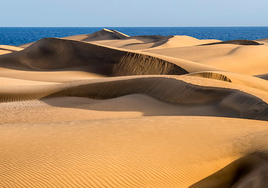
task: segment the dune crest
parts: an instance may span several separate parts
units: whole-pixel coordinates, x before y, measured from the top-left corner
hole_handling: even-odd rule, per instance
[[[268,156],[268,46],[265,39],[253,41],[245,40],[224,41],[216,40],[201,40],[188,36],[130,36],[115,30],[103,29],[94,33],[60,38],[45,38],[30,44],[26,44],[19,47],[0,45],[0,187],[85,187],[100,188],[151,187],[158,188],[191,187],[214,188],[245,187],[266,187]]]

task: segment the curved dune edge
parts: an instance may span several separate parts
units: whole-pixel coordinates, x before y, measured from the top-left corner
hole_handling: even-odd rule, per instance
[[[129,36],[120,32],[113,30],[103,29],[103,30],[96,32],[92,34],[82,35],[71,36],[62,38],[63,39],[73,40],[83,42],[94,42],[94,43],[112,47],[137,50],[152,49],[160,49],[165,48],[178,47],[193,46],[203,44],[215,42],[220,42],[220,40],[200,40],[193,37],[187,36],[172,36],[174,35],[169,36],[153,35],[143,36],[145,35],[139,36]]]
[[[268,112],[268,104],[263,100],[252,95],[238,90],[213,87],[205,87],[191,84],[178,79],[166,78],[144,78],[128,79],[122,81],[102,82],[90,84],[80,84],[82,85],[64,89],[52,95],[53,97],[57,96],[66,96],[87,97],[95,99],[107,99],[137,93],[146,94],[163,101],[178,104],[192,104],[217,103],[222,106],[239,112],[242,119],[243,118],[264,120],[268,120],[267,114]]]
[[[264,74],[260,75],[256,75],[254,76],[260,78],[264,80],[268,80],[268,74]]]
[[[248,143],[257,139],[263,134],[267,134],[267,122],[227,118],[195,117],[144,117],[140,118],[130,118],[111,120],[77,121],[52,123],[0,125],[0,142],[5,144],[0,144],[1,154],[8,157],[0,158],[1,176],[0,186],[5,187],[94,187],[98,188],[107,187],[153,187],[160,188],[188,187],[210,175],[236,160],[247,155],[247,153],[258,150],[258,148]],[[257,167],[260,162],[256,163],[252,162],[253,168]],[[233,179],[236,174],[230,173]]]
[[[267,63],[268,59],[267,53],[268,55],[268,46],[266,45],[249,45],[245,46],[240,46],[232,51],[228,54],[220,57],[210,58],[212,59],[202,60],[200,63],[208,65],[213,66],[226,70],[233,72],[247,75],[251,75],[266,74],[267,72],[268,67]]]
[[[213,104],[193,104],[189,105],[181,104],[183,105],[161,101],[148,95],[142,94],[133,94],[129,95],[125,95],[121,97],[103,100],[80,97],[68,97],[43,98],[39,100],[35,100],[4,102],[1,103],[0,114],[1,124],[30,123],[43,123],[52,122],[71,121],[90,120],[107,119],[130,118],[148,116],[152,117],[155,116],[199,116],[222,117],[228,117],[239,118],[240,116],[239,112],[235,111]]]
[[[266,42],[239,40],[222,42],[209,40],[200,40],[185,36],[137,36],[131,37],[114,30],[105,29],[91,34],[71,36],[66,39],[44,38],[23,49],[10,46],[0,46],[0,51],[9,52],[0,57],[0,187],[90,187],[94,188],[111,187],[125,188],[136,187],[172,188],[177,187],[225,188],[234,187],[267,187],[268,159],[268,85],[266,80],[268,67],[268,46]]]
[[[198,72],[189,74],[187,75],[192,76],[207,78],[219,80],[221,81],[232,82],[232,80],[223,73],[213,72]]]
[[[234,72],[238,74],[250,75],[254,75],[267,74],[267,70],[268,52],[267,44],[261,45],[243,45],[221,44],[215,45],[209,45],[171,48],[145,50],[144,51],[155,55],[152,56],[157,56],[158,54],[163,56],[167,56],[191,62],[195,62],[199,64],[206,65],[223,70],[230,72]],[[185,67],[189,72],[194,72],[189,70]],[[208,71],[207,69],[203,71]]]
[[[29,81],[39,82],[58,83],[63,83],[76,81],[83,80],[99,78],[106,78],[107,76],[92,73],[79,70],[75,71],[67,70],[69,71],[27,71],[10,69],[4,68],[0,68],[0,79],[2,78],[11,79],[15,79],[20,80],[18,79]]]
[[[167,75],[172,74],[185,74],[189,72],[203,71],[205,70],[209,71],[224,70],[213,67],[175,58],[155,54],[131,51],[94,44],[61,39],[47,38],[38,41],[29,47],[20,52],[16,52],[2,56],[0,56],[0,66],[8,68],[27,70],[41,70],[45,71],[58,70],[81,70],[97,74],[109,76],[127,76],[130,71],[132,75],[154,75],[163,74]],[[119,65],[125,67],[127,67],[128,73],[116,68]]]
[[[219,80],[233,83],[258,89],[268,92],[268,87],[267,82],[260,78],[244,75],[234,73],[230,72],[211,71],[209,71],[211,72],[202,71],[204,72],[200,72],[190,73],[187,75],[192,76],[207,78]]]
[[[93,33],[91,34],[74,35],[72,36],[62,37],[62,39],[73,40],[77,41],[86,42],[96,40],[109,40],[124,39],[128,37],[130,37],[129,36],[125,34],[115,30],[112,30],[106,29],[105,28],[101,30]],[[30,43],[24,44],[22,45],[17,46],[21,48],[26,48],[33,44],[34,42]]]
[[[24,49],[23,48],[15,47],[17,46],[4,45],[0,45],[0,55],[8,54],[16,51],[20,51]]]
[[[189,188],[198,188],[202,187],[211,188],[216,188],[220,187],[224,188],[233,187],[263,187],[267,186],[268,181],[266,177],[268,172],[268,164],[267,147],[263,150],[254,152],[243,157],[238,159],[222,169],[215,173],[196,183]]]
[[[228,44],[224,44],[222,45],[199,45],[195,46],[177,47],[168,48],[156,49],[151,49],[143,50],[143,52],[149,52],[155,54],[163,55],[186,60],[196,62],[200,62],[200,61],[209,59],[226,55],[230,53],[235,49],[241,46],[239,46]]]
[[[66,96],[81,97],[86,97],[94,99],[108,99],[133,94],[145,94],[166,102],[177,104],[203,104],[216,103],[223,107],[229,108],[240,113],[241,118],[257,119],[262,120],[267,120],[267,115],[268,107],[267,103],[260,98],[245,92],[235,89],[196,85],[187,82],[175,77],[152,77],[154,76],[140,77],[130,77],[98,79],[63,84],[36,86],[29,86],[25,85],[23,88],[11,87],[3,87],[0,94],[1,101],[14,101],[39,99],[45,97],[62,97]],[[215,85],[217,85],[217,81],[215,80]]]
[[[0,55],[2,55],[12,53],[12,51],[8,50],[6,50],[0,49]]]
[[[132,73],[137,75],[158,74],[183,74],[188,73],[186,70],[171,62],[155,57],[149,55],[115,49],[110,48],[93,44],[85,43],[74,41],[60,39],[46,38],[38,41],[29,47],[22,51],[0,57],[0,65],[9,68],[12,64],[13,68],[21,69],[46,70],[55,70],[82,67],[82,70],[103,75],[114,76],[114,70],[116,70],[116,76],[122,76],[129,74],[123,71],[113,68],[119,64],[127,67]],[[125,61],[129,59],[131,61]]]
[[[99,40],[107,40],[124,39],[131,37],[127,35],[118,31],[114,30],[112,30],[104,28],[104,29],[95,32],[91,34],[77,35],[65,37],[64,37],[60,39],[74,40],[84,42],[94,41]]]
[[[13,51],[20,51],[24,49],[19,47],[8,45],[0,45],[0,49],[8,50]]]
[[[136,36],[128,37],[123,39],[103,40],[96,40],[92,39],[91,41],[83,41],[81,42],[85,42],[90,43],[88,42],[93,42],[96,44],[104,45],[106,46],[120,48],[134,50],[142,50],[146,49],[155,48],[162,46],[165,46],[166,43],[170,44],[172,39],[175,37],[173,36],[168,36],[154,35],[150,35],[148,36]],[[73,39],[71,38],[65,38],[71,40]],[[79,40],[76,41],[82,41],[80,40]]]
[[[201,40],[188,36],[167,36],[155,35],[151,36],[134,36],[123,39],[105,40],[93,40],[89,42],[94,42],[95,44],[99,44],[107,46],[121,48],[125,49],[138,50],[145,51],[143,50],[149,51],[153,50],[166,49],[177,47],[184,47],[195,46],[214,42],[218,42],[221,40]]]
[[[254,40],[258,42],[263,42],[268,43],[268,38],[263,38],[265,39],[260,39]]]
[[[213,43],[203,44],[201,45],[208,45],[223,44],[228,44],[243,45],[263,45],[258,42],[250,40],[229,40],[231,41],[226,41]]]

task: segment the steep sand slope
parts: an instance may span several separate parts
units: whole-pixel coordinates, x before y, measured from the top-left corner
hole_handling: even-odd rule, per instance
[[[259,75],[255,75],[255,76],[265,80],[268,80],[268,74],[263,74]]]
[[[115,48],[89,43],[84,43],[76,41],[65,40],[61,39],[48,38],[46,39],[42,39],[22,51],[0,56],[0,66],[11,69],[20,70],[40,70],[44,71],[67,70],[80,70],[102,75],[107,76],[145,75],[159,74],[172,75],[178,75],[192,72],[208,70],[211,71],[222,70],[214,67],[171,57],[158,55],[154,55],[147,53],[133,51]]]
[[[3,54],[0,58],[0,187],[97,187],[117,187],[121,188],[132,187],[171,187],[219,188],[240,187],[267,187],[268,141],[268,63],[267,43],[243,40],[228,41],[210,40],[200,40],[186,36],[138,36],[130,37],[117,31],[104,29],[94,33],[67,37],[63,39],[47,38],[21,47],[0,46]]]
[[[44,97],[87,97],[93,99],[109,99],[132,94],[145,94],[163,101],[180,105],[190,105],[193,109],[199,105],[205,105],[209,106],[213,104],[217,106],[218,110],[230,110],[234,112],[234,117],[239,117],[253,119],[267,120],[268,100],[267,92],[246,87],[239,87],[228,83],[215,80],[209,80],[202,78],[193,80],[189,77],[144,77],[136,76],[138,77],[125,77],[110,79],[99,79],[80,81],[66,84],[26,85],[26,84],[22,87],[18,87],[15,85],[3,85],[1,92],[1,102],[15,101],[32,100],[40,99]]]

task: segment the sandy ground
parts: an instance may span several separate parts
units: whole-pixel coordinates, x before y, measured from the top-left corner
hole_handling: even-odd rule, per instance
[[[104,29],[96,33],[66,37],[61,39],[47,38],[17,47],[4,45],[0,46],[0,187],[6,188],[11,187],[117,187],[121,188],[132,187],[157,187],[161,188],[188,187],[200,188],[263,187],[267,186],[268,160],[268,47],[266,39],[255,41],[235,40],[237,41],[201,40],[186,36],[131,36],[112,30]]]

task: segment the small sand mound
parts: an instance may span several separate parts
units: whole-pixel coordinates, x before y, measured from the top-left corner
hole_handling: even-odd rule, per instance
[[[122,33],[115,30],[103,29],[101,30],[91,34],[80,35],[65,37],[62,39],[75,40],[86,42],[92,41],[105,40],[123,39],[125,39],[129,37],[128,35]]]
[[[202,45],[208,45],[223,44],[228,44],[243,45],[263,45],[255,41],[247,40],[231,40],[229,41],[218,42],[214,43],[204,44]]]

